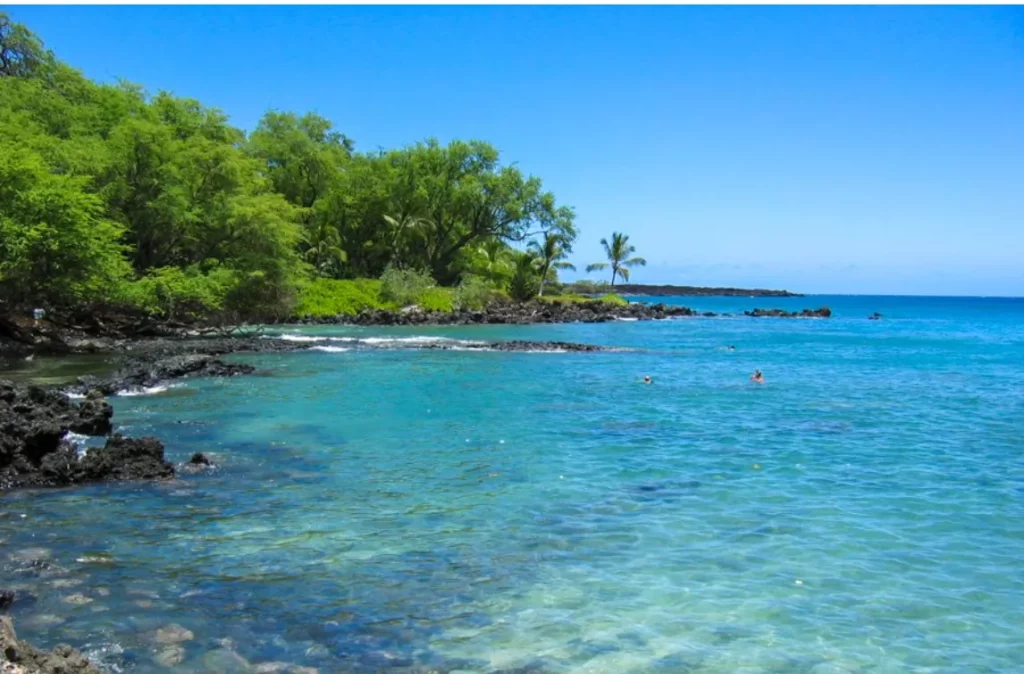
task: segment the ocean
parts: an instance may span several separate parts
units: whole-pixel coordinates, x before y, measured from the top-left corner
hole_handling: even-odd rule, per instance
[[[562,674],[688,673],[1021,672],[1024,661],[1024,299],[811,296],[799,298],[655,298],[707,311],[830,306],[833,319],[693,318],[655,322],[446,328],[273,328],[273,337],[334,337],[305,352],[237,357],[260,368],[255,376],[180,382],[150,395],[112,398],[119,432],[162,438],[173,461],[204,451],[217,468],[170,482],[11,493],[0,497],[0,584],[26,596],[11,607],[19,635],[43,647],[70,642],[118,673],[285,671],[283,662],[330,672]],[[426,340],[560,339],[622,348],[599,353],[523,353],[407,350],[402,346]],[[48,381],[81,365],[37,359],[13,374]],[[156,631],[172,623],[192,632],[169,667]],[[368,351],[345,347],[350,336],[374,337],[392,349]],[[47,555],[51,568],[25,571],[18,558]],[[764,386],[748,381],[755,368],[765,373]]]

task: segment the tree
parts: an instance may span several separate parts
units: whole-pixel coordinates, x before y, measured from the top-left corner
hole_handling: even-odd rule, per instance
[[[479,141],[454,141],[443,147],[435,139],[386,154],[394,169],[394,185],[404,193],[406,211],[420,213],[432,221],[421,252],[423,265],[442,283],[453,283],[462,271],[456,264],[466,247],[475,247],[489,239],[520,243],[537,231],[558,231],[568,243],[576,237],[573,209],[557,206],[553,194],[543,191],[540,179],[524,175],[514,166],[501,166],[498,150],[489,144]]]
[[[588,273],[598,270],[603,270],[610,266],[612,270],[611,285],[614,286],[617,276],[628,283],[630,275],[629,269],[636,266],[646,266],[646,260],[641,257],[629,257],[636,252],[636,248],[628,243],[629,236],[618,232],[613,232],[611,244],[604,237],[600,242],[605,251],[608,261],[589,264],[586,269]]]
[[[567,252],[562,235],[556,232],[546,232],[542,243],[531,241],[528,248],[535,256],[540,273],[540,279],[538,291],[538,296],[542,296],[546,279],[550,270],[554,269],[558,270],[567,269],[575,270],[575,266],[563,260],[567,257]]]
[[[86,181],[81,178],[51,174],[39,154],[17,147],[7,147],[0,155],[0,303],[10,308],[43,307],[68,308],[80,303],[102,301],[109,298],[129,272],[120,243],[122,229],[115,223],[104,217],[102,200],[86,191]]]
[[[42,42],[23,25],[12,22],[6,13],[0,12],[0,77],[26,77],[35,74],[40,65],[50,60],[50,56],[44,49]]]

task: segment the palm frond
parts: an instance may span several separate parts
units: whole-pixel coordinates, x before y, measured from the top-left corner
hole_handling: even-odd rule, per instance
[[[608,263],[601,262],[597,263],[588,264],[586,268],[586,272],[588,273],[605,269],[609,266]]]

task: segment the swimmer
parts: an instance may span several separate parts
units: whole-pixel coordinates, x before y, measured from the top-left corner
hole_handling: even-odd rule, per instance
[[[764,382],[764,378],[760,370],[756,370],[754,374],[750,376],[750,380],[756,383],[763,384]]]
[[[652,380],[650,376],[644,376],[643,381],[644,384],[651,384],[652,382]]]
[[[729,345],[727,348],[727,350],[731,351],[735,351],[736,349],[737,348],[733,345]]]

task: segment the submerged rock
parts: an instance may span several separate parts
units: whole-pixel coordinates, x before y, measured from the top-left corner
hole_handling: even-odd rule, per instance
[[[67,645],[59,645],[50,652],[41,650],[23,641],[18,640],[11,620],[7,617],[0,617],[0,672],[7,674],[100,674],[100,670],[93,666],[81,653]]]
[[[0,589],[0,610],[4,610],[10,607],[14,602],[18,594],[14,590]]]
[[[196,452],[198,453],[193,454],[188,463],[195,465],[210,466],[211,462],[204,454]]]
[[[64,597],[63,601],[69,604],[79,606],[91,603],[93,599],[80,593],[77,593]]]
[[[175,644],[180,643],[194,639],[194,635],[192,631],[176,623],[172,623],[158,629],[155,634],[155,639],[158,643],[169,644]]]
[[[153,660],[157,664],[164,667],[172,667],[177,665],[184,661],[186,654],[185,648],[179,645],[172,645],[162,650],[154,656]]]
[[[238,674],[242,672],[252,672],[252,665],[244,658],[233,650],[226,648],[219,648],[205,654],[203,658],[203,670],[212,674]]]

